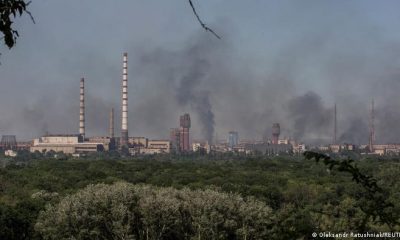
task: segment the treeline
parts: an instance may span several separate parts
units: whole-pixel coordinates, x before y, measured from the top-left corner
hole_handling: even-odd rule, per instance
[[[123,202],[118,203],[118,198],[112,198],[115,188],[124,186],[134,193],[131,201],[156,201],[162,192],[166,202],[171,196],[171,203],[186,208],[188,217],[186,230],[176,230],[174,225],[173,232],[179,232],[184,239],[263,239],[262,235],[248,234],[244,237],[242,229],[257,228],[248,232],[268,233],[271,239],[287,239],[310,238],[313,232],[325,231],[336,232],[351,231],[358,232],[399,230],[397,225],[393,230],[378,219],[374,219],[362,211],[363,205],[369,204],[368,196],[362,186],[353,181],[350,175],[335,171],[331,171],[325,166],[303,158],[283,157],[268,158],[263,156],[211,155],[188,155],[184,156],[162,155],[120,159],[120,156],[99,154],[82,159],[56,158],[49,156],[21,160],[18,164],[10,164],[0,170],[0,239],[57,239],[68,238],[68,232],[65,236],[57,235],[59,224],[54,224],[50,212],[58,211],[69,202],[95,189],[111,197],[107,206],[125,206]],[[225,211],[224,205],[218,210],[223,219],[232,219],[233,228],[217,228],[222,235],[210,235],[196,231],[194,218],[202,218],[208,222],[211,214],[200,216],[188,202],[185,194],[199,194],[205,196],[204,191],[223,198],[227,196],[231,200],[243,198],[241,203],[246,207],[247,199],[252,199],[269,213],[266,222],[258,225],[242,227],[245,215],[237,211]],[[391,211],[400,216],[400,164],[398,159],[365,159],[356,162],[361,171],[378,179],[378,183],[387,193],[387,197],[394,205]],[[124,218],[128,223],[122,229],[130,229],[124,239],[146,239],[141,231],[145,231],[149,239],[180,239],[171,233],[158,235],[154,229],[161,224],[145,219],[162,218],[162,210],[154,216],[137,202],[134,212],[142,217],[138,219]],[[99,207],[100,215],[89,215],[98,208],[83,204],[83,198],[74,202],[92,208],[86,209],[89,222],[99,218],[112,219],[117,212],[104,212]],[[84,235],[73,235],[78,239],[91,239],[87,234],[96,234],[111,227],[96,223],[90,228],[81,229]],[[205,205],[216,206],[216,202],[205,197],[197,199]],[[164,214],[178,217],[169,220],[176,223],[183,219],[171,214],[166,206]],[[75,213],[71,209],[69,223],[79,227],[84,225],[72,221]],[[141,189],[148,189],[149,196],[140,195]],[[110,187],[103,185],[86,187],[91,184],[115,184]],[[119,239],[106,234],[103,239]],[[146,183],[147,187],[135,186]],[[151,205],[146,206],[150,209],[155,207]],[[111,224],[120,224],[119,220]],[[86,212],[83,208],[78,212]]]

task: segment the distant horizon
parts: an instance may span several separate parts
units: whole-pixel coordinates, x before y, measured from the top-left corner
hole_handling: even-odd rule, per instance
[[[360,144],[368,141],[369,101],[376,99],[375,129],[377,142],[400,142],[400,99],[398,95],[400,88],[400,55],[397,51],[400,47],[399,18],[397,10],[400,6],[398,1],[377,2],[370,0],[345,1],[291,0],[245,3],[241,1],[194,1],[202,20],[221,36],[221,41],[202,29],[186,1],[120,1],[116,3],[103,0],[82,2],[57,0],[30,3],[29,9],[35,19],[35,24],[27,17],[15,18],[15,27],[20,35],[14,48],[0,47],[0,73],[2,85],[0,92],[0,135],[12,134],[22,139],[32,139],[47,132],[74,133],[79,130],[79,79],[84,76],[86,81],[86,131],[88,136],[102,136],[108,133],[108,110],[115,108],[115,132],[120,134],[120,91],[122,75],[122,54],[128,51],[129,121],[129,134],[168,140],[169,129],[178,126],[179,115],[187,111],[192,117],[191,134],[197,138],[212,139],[216,132],[222,134],[234,129],[244,138],[260,138],[271,135],[271,125],[278,121],[282,127],[282,134],[306,142],[325,138],[328,144],[333,135],[333,109],[335,102],[338,107],[338,141]]]

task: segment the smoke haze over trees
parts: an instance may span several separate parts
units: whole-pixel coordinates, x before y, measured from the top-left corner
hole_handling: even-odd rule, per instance
[[[265,135],[270,136],[272,123],[280,122],[282,136],[293,137],[306,142],[333,141],[333,105],[338,104],[338,139],[342,142],[366,143],[368,139],[368,119],[370,101],[374,98],[376,103],[376,138],[378,142],[400,142],[400,130],[396,127],[400,119],[399,77],[400,73],[399,36],[396,29],[400,21],[395,11],[400,3],[391,0],[382,5],[374,1],[339,1],[325,2],[310,0],[251,3],[202,1],[197,4],[198,12],[223,39],[219,40],[199,27],[188,6],[180,2],[164,3],[157,1],[138,3],[123,1],[114,4],[100,0],[93,9],[91,3],[84,3],[78,8],[74,1],[34,2],[29,7],[35,17],[36,25],[28,21],[16,23],[21,36],[12,52],[1,48],[3,54],[1,70],[0,108],[3,113],[0,118],[0,134],[17,134],[17,138],[31,138],[46,133],[74,133],[78,131],[79,93],[79,79],[83,76],[86,80],[87,135],[107,135],[108,113],[111,107],[119,109],[123,51],[128,51],[129,105],[129,131],[131,135],[155,138],[168,138],[169,128],[179,126],[178,116],[185,112],[192,114],[192,138],[211,140],[217,132],[221,139],[230,130],[237,130],[242,138],[260,139]],[[66,13],[48,12],[47,8],[64,9]],[[119,114],[116,110],[116,131],[119,131]],[[90,20],[82,24],[82,16]],[[55,29],[51,33],[45,29]]]

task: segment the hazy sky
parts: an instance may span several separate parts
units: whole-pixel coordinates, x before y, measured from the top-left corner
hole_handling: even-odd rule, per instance
[[[168,138],[170,127],[177,127],[179,115],[185,112],[191,112],[193,139],[209,138],[217,133],[219,138],[226,138],[228,130],[238,130],[241,138],[261,139],[264,134],[270,135],[272,123],[281,123],[282,134],[310,142],[321,139],[328,143],[332,139],[333,119],[332,111],[335,101],[338,107],[338,134],[341,141],[364,143],[368,141],[368,109],[372,97],[376,103],[376,134],[378,142],[400,142],[400,30],[399,1],[335,0],[252,1],[226,0],[193,0],[204,22],[222,36],[222,41],[202,30],[195,18],[187,1],[123,0],[110,1],[102,0],[36,0],[28,7],[35,19],[34,25],[27,16],[16,19],[16,27],[20,34],[15,47],[10,50],[1,45],[0,70],[0,134],[16,134],[18,139],[29,139],[45,133],[78,133],[79,78],[86,77],[87,117],[86,130],[88,136],[108,134],[108,113],[111,107],[116,108],[116,130],[119,131],[120,91],[123,52],[128,52],[129,64],[129,130],[131,136],[146,136],[152,138]]]

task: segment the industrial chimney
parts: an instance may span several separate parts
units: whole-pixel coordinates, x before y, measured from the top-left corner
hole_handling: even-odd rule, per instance
[[[109,136],[110,138],[114,138],[114,134],[115,136],[114,131],[114,108],[111,108],[110,114],[109,117]]]
[[[122,89],[122,112],[121,139],[121,147],[129,145],[128,144],[128,88],[127,67],[127,53],[123,53],[123,68]]]
[[[79,124],[79,133],[83,140],[85,137],[85,110],[84,93],[84,78],[81,78],[80,83],[80,107]]]
[[[374,148],[375,134],[374,120],[375,116],[374,107],[374,99],[372,99],[370,113],[369,126],[370,130],[369,137],[369,142],[368,147],[370,152],[374,152]]]
[[[274,123],[272,127],[272,144],[278,144],[278,142],[280,134],[280,127],[279,123]]]

